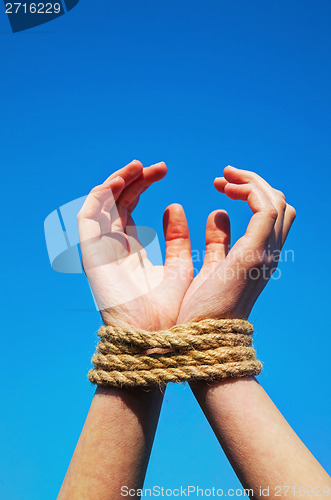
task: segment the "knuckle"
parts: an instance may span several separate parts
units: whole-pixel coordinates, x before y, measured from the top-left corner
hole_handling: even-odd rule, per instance
[[[280,190],[276,190],[277,193],[279,197],[280,197],[284,200],[286,199],[285,194]]]
[[[249,184],[251,192],[255,194],[254,195],[258,198],[260,198],[261,194],[261,192],[260,188],[253,183],[250,182]]]
[[[287,206],[287,204],[284,198],[281,198],[278,203],[279,209],[280,211],[284,212],[286,210]]]
[[[252,171],[246,171],[246,175],[250,180],[257,181],[259,179],[259,175]]]
[[[266,210],[266,215],[271,218],[276,220],[278,216],[278,210],[272,205],[270,205]]]

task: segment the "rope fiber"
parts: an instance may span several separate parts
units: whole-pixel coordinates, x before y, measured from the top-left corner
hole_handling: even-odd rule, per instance
[[[256,358],[255,350],[252,346],[253,325],[248,321],[237,319],[207,319],[202,321],[176,325],[168,330],[153,332],[138,329],[103,326],[99,329],[100,340],[97,346],[97,351],[91,359],[95,367],[89,371],[88,378],[94,384],[103,386],[124,387],[162,385],[172,382],[178,383],[187,381],[202,380],[208,381],[221,380],[232,377],[241,377],[251,375],[257,375],[261,372],[262,364]]]

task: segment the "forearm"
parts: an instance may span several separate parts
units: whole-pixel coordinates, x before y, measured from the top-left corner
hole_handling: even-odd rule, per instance
[[[121,487],[125,486],[136,489],[142,486],[152,446],[163,397],[161,389],[154,389],[147,391],[140,389],[104,389],[98,388],[93,399],[91,407],[59,495],[58,500],[88,500],[98,498],[98,500],[113,500],[120,497]]]
[[[255,498],[259,498],[260,487],[270,487],[270,499],[273,495],[277,486],[292,486],[286,496],[291,498],[295,496],[293,487],[322,487],[329,486],[331,495],[331,484],[330,477],[316,460],[298,437],[262,388],[254,378],[246,378],[211,384],[199,383],[192,385],[192,389],[199,403],[243,486],[252,489],[255,493]]]

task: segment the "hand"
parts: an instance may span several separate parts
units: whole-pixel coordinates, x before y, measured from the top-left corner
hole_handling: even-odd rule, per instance
[[[216,178],[214,182],[215,188],[220,192],[225,193],[230,199],[247,201],[254,214],[251,219],[245,235],[239,239],[230,251],[230,222],[226,211],[219,210],[211,213],[208,218],[206,232],[206,252],[204,262],[200,272],[193,281],[184,297],[177,322],[180,323],[207,318],[242,318],[247,319],[255,302],[276,268],[278,263],[280,252],[296,215],[294,208],[287,204],[283,193],[273,188],[263,179],[255,173],[238,169],[229,166],[224,169],[224,177]]]
[[[148,260],[146,252],[139,241],[135,225],[131,215],[139,200],[140,195],[152,184],[166,176],[167,167],[163,162],[144,168],[141,163],[135,160],[120,170],[114,173],[102,184],[92,189],[78,215],[79,231],[83,266],[105,324],[121,326],[132,326],[145,329],[168,329],[176,323],[181,302],[193,278],[193,269],[191,257],[189,232],[183,207],[176,204],[171,205],[165,210],[163,222],[166,246],[166,257],[164,266],[155,266]]]

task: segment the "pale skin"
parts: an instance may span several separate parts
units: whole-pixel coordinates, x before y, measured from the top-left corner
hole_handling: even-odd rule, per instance
[[[164,217],[166,256],[164,266],[152,266],[138,240],[131,214],[143,192],[167,173],[164,162],[145,168],[137,161],[133,161],[91,191],[78,217],[84,268],[106,324],[123,326],[127,325],[153,330],[168,328],[177,323],[208,318],[248,318],[254,304],[267,282],[271,272],[277,265],[277,258],[295,217],[295,210],[286,203],[284,195],[270,186],[263,179],[252,172],[226,167],[222,177],[215,179],[215,188],[232,199],[246,201],[254,214],[245,234],[230,250],[230,225],[228,215],[219,209],[208,216],[206,232],[206,251],[204,265],[194,280],[189,233],[184,211],[180,205],[172,205],[166,209]],[[293,487],[331,487],[330,477],[307,449],[254,378],[249,377],[223,382],[206,383],[196,382],[190,386],[243,486],[254,490],[254,498],[260,498],[260,487],[270,487],[270,498],[275,498],[276,486],[292,486],[287,492],[287,498],[298,498]],[[135,489],[142,486],[158,420],[163,394],[159,389],[144,390],[140,389],[124,390],[98,388],[96,392],[85,424],[59,495],[58,499],[120,499],[122,485]],[[252,279],[249,273],[252,269],[260,271],[260,279]]]

